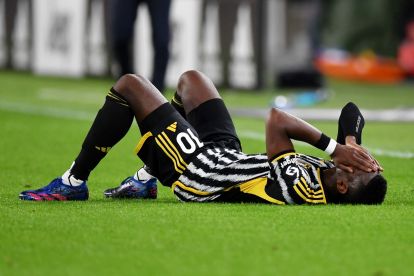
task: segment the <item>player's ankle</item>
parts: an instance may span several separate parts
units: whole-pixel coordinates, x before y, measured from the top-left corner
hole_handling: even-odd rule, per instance
[[[146,167],[143,167],[139,169],[133,176],[134,179],[139,181],[144,182],[149,180],[155,177],[153,176],[147,171]]]
[[[72,168],[74,163],[72,165],[62,176],[62,183],[65,185],[74,186],[78,186],[82,185],[85,181],[85,180],[80,179],[74,176],[71,172],[71,168]]]

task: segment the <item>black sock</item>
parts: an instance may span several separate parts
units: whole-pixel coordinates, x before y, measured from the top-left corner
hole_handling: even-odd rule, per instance
[[[176,91],[171,101],[171,105],[185,118],[186,118],[185,109],[184,111],[183,105],[181,99],[181,98]]]
[[[356,137],[357,144],[362,144],[362,133],[365,123],[364,117],[357,106],[354,103],[350,102],[344,106],[341,112],[338,122],[338,129],[337,142],[341,144],[345,144],[345,140],[346,136],[351,135]]]
[[[103,106],[99,111],[84,141],[80,152],[76,159],[71,171],[75,178],[86,181],[90,173],[97,165],[100,161],[116,143],[122,139],[128,131],[133,121],[134,115],[126,100],[112,88],[106,97],[106,100]]]

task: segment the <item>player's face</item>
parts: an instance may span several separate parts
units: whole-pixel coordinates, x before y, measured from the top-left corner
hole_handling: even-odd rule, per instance
[[[348,186],[352,186],[356,188],[360,185],[366,185],[372,178],[378,174],[378,172],[366,172],[359,170],[354,170],[354,172],[352,173],[341,171],[344,175],[345,181],[348,185]]]

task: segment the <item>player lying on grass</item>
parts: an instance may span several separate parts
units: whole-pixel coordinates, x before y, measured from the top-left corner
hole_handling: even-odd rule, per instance
[[[146,165],[131,177],[124,180],[119,187],[105,191],[106,197],[129,198],[156,198],[157,193],[156,178],[164,185],[170,187],[179,200],[183,201],[206,202],[257,202],[281,204],[326,203],[352,203],[375,204],[382,203],[386,192],[386,182],[379,172],[383,170],[374,158],[360,145],[364,120],[358,108],[352,102],[345,106],[339,119],[338,143],[304,121],[278,109],[272,109],[266,124],[266,142],[267,154],[244,154],[229,113],[212,82],[199,71],[188,71],[180,77],[177,90],[171,105],[147,79],[134,75],[126,75],[120,78],[108,95],[83,143],[81,151],[68,171],[41,189],[21,192],[20,198],[24,200],[88,200],[87,178],[91,172],[114,145],[124,137],[131,125],[134,117],[138,123],[142,136],[136,148],[136,153]],[[327,161],[295,152],[291,139],[303,141],[329,153],[333,161]]]

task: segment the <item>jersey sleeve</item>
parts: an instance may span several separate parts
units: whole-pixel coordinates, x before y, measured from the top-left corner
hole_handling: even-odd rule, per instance
[[[326,204],[326,199],[320,179],[320,169],[310,164],[298,159],[298,155],[295,153],[287,153],[275,158],[272,162],[275,181],[276,180],[281,188],[282,194],[285,200],[289,204]]]

